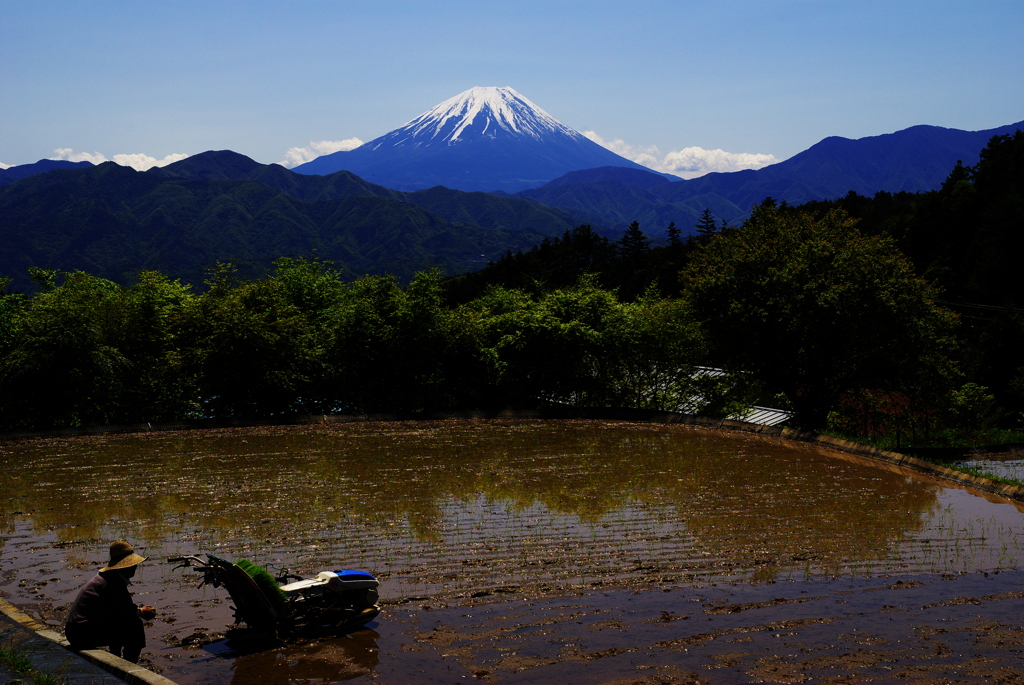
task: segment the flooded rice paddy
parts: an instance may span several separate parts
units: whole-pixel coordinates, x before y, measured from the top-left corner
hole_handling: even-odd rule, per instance
[[[0,596],[52,626],[60,626],[77,589],[104,563],[109,541],[123,536],[148,558],[134,582],[135,599],[162,611],[149,628],[145,661],[178,683],[323,683],[351,679],[382,682],[453,682],[471,678],[494,682],[798,682],[858,672],[890,678],[894,662],[932,676],[937,659],[972,683],[991,676],[985,665],[957,659],[951,636],[976,646],[979,635],[1003,635],[995,649],[1019,657],[1024,631],[1006,627],[1019,616],[1024,519],[1017,507],[816,447],[682,426],[584,421],[448,421],[239,429],[29,441],[0,445]],[[363,569],[380,578],[383,613],[368,629],[337,638],[260,651],[219,639],[232,618],[226,591],[197,587],[198,577],[164,562],[167,557],[204,552],[310,576],[322,570]],[[900,642],[904,651],[916,639],[917,651],[853,663],[845,655]],[[804,651],[823,642],[812,668]],[[912,608],[919,623],[892,620]]]
[[[962,465],[974,468],[984,473],[991,474],[1005,478],[1009,478],[1024,482],[1024,450],[1014,450],[1009,452],[995,453],[985,453],[974,456],[970,459],[960,462]]]

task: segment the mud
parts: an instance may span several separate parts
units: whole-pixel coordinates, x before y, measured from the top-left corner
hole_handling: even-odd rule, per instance
[[[126,536],[148,557],[135,581],[136,600],[159,607],[144,657],[154,669],[181,683],[390,682],[591,682],[646,683],[721,682],[1024,682],[1021,672],[1021,514],[1017,507],[815,448],[688,427],[617,423],[461,421],[457,422],[231,430],[1,444],[0,596],[57,627],[79,587],[102,563],[109,540]],[[232,613],[224,590],[197,589],[197,577],[160,562],[168,556],[206,552],[309,574],[325,569],[362,568],[382,578],[383,614],[367,631],[283,647],[224,638]]]

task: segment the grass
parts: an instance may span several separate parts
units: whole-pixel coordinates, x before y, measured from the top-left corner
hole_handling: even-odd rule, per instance
[[[933,431],[928,437],[911,440],[905,434],[899,440],[894,432],[870,436],[860,435],[838,430],[826,429],[821,431],[823,434],[868,445],[882,450],[899,451],[917,448],[958,448],[966,451],[994,445],[1024,445],[1024,431],[1019,429],[989,428],[968,434],[951,429]]]
[[[992,428],[975,434],[967,438],[957,435],[952,431],[941,431],[930,439],[897,446],[895,436],[886,434],[875,436],[867,436],[853,435],[833,430],[824,430],[823,434],[885,450],[901,452],[906,451],[912,452],[914,448],[961,448],[966,453],[970,450],[988,445],[1024,445],[1024,431]],[[980,469],[955,462],[933,459],[920,455],[913,455],[920,459],[970,475],[986,478],[1003,484],[1024,487],[1024,481],[1011,477],[1002,476]]]
[[[0,664],[6,665],[13,673],[24,675],[35,685],[60,685],[61,681],[53,675],[47,674],[34,669],[33,665],[31,660],[23,654],[12,650],[0,649]]]
[[[933,463],[958,471],[971,475],[985,478],[1008,485],[1017,486],[1024,486],[1024,481],[1014,478],[1001,476],[976,468],[952,462],[933,461]]]

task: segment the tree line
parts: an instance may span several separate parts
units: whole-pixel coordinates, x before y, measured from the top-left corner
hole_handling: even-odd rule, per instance
[[[341,413],[550,406],[653,408],[726,415],[772,391],[807,425],[813,425],[844,391],[871,382],[875,387],[904,388],[946,369],[943,345],[951,319],[887,241],[864,237],[838,212],[818,221],[765,206],[741,230],[721,235],[698,249],[680,275],[683,297],[664,297],[653,288],[629,301],[599,284],[597,275],[584,271],[570,286],[529,290],[492,285],[470,300],[452,305],[440,272],[423,272],[404,287],[391,277],[367,276],[348,283],[330,264],[312,259],[283,259],[262,279],[238,279],[226,263],[210,271],[202,293],[157,272],[144,272],[127,287],[81,272],[32,271],[40,290],[36,295],[4,294],[0,311],[0,421],[6,430],[208,417],[264,417],[303,413]],[[725,377],[700,372],[708,364],[734,371]],[[778,246],[776,254],[753,251],[763,240]],[[778,255],[788,255],[792,264],[775,274]],[[870,273],[852,287],[847,278],[865,269]],[[789,333],[783,336],[772,326],[785,320]],[[760,283],[745,282],[758,270]]]
[[[281,258],[264,278],[239,278],[230,263],[215,266],[198,289],[156,271],[141,272],[134,283],[123,286],[87,273],[30,269],[38,292],[0,294],[0,431],[191,418],[552,406],[652,408],[727,416],[754,402],[793,410],[796,426],[862,434],[898,431],[914,440],[949,425],[967,432],[996,419],[1014,423],[1014,384],[985,384],[1024,328],[1010,300],[978,332],[954,306],[988,287],[962,274],[978,274],[977,265],[954,270],[953,250],[980,261],[1024,213],[1002,194],[1018,192],[1000,178],[1019,171],[1024,137],[994,138],[973,170],[958,165],[940,191],[900,198],[898,211],[885,195],[792,207],[766,199],[740,227],[721,226],[706,211],[691,238],[670,225],[667,244],[654,246],[636,223],[614,242],[581,225],[528,251],[508,255],[478,272],[450,279],[435,271],[418,273],[407,285],[385,275],[348,279],[326,260]],[[946,231],[947,249],[925,239],[927,220],[951,202],[959,208],[965,231],[959,240]],[[725,370],[725,376],[705,373],[707,366]],[[957,283],[953,296],[940,292]]]
[[[310,259],[281,259],[264,279],[237,280],[228,264],[213,269],[202,294],[157,272],[144,272],[128,287],[80,272],[33,271],[41,290],[32,297],[7,293],[0,304],[0,424],[5,430],[206,417],[263,417],[302,413],[349,413],[536,406],[541,404],[658,407],[691,394],[689,371],[701,356],[702,341],[679,301],[654,298],[625,303],[584,276],[574,286],[536,296],[496,286],[466,305],[446,306],[439,272],[420,273],[404,288],[391,277],[368,276],[347,283],[330,264]]]

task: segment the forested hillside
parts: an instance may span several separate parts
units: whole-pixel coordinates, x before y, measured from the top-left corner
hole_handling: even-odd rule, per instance
[[[911,262],[914,273],[932,286],[935,300],[958,315],[960,323],[956,328],[958,343],[951,355],[973,399],[960,395],[958,402],[974,402],[978,415],[971,415],[977,426],[1019,423],[1024,406],[1024,364],[1019,357],[1024,345],[1024,316],[1020,309],[1024,294],[1014,263],[1024,246],[1024,131],[992,137],[973,167],[956,164],[939,190],[925,193],[877,193],[870,198],[851,192],[836,200],[793,206],[767,199],[761,207],[774,207],[783,216],[809,215],[819,221],[838,208],[856,220],[858,233],[890,241]],[[629,230],[618,244],[579,228],[520,253],[511,253],[482,270],[452,279],[449,289],[455,301],[463,301],[479,293],[491,282],[526,289],[565,286],[582,271],[594,271],[598,282],[626,297],[635,297],[653,284],[662,296],[678,296],[686,289],[676,276],[716,233],[749,235],[750,221],[741,228],[727,228],[706,209],[692,236],[681,240],[675,226],[669,230],[669,245],[638,249],[636,234],[627,248]],[[749,298],[766,283],[749,283],[750,292],[736,298]],[[879,406],[893,402],[876,398],[869,400]],[[777,335],[762,338],[774,345]],[[736,338],[747,344],[749,335]]]
[[[793,204],[835,198],[852,190],[859,193],[890,192],[924,192],[936,189],[958,159],[971,166],[978,160],[979,152],[993,135],[1010,135],[1024,127],[1024,121],[984,131],[966,131],[930,126],[917,126],[893,133],[854,140],[831,136],[784,161],[761,168],[727,173],[710,173],[690,180],[670,181],[651,173],[609,167],[570,173],[543,186],[519,192],[515,196],[537,200],[549,206],[562,208],[592,223],[621,230],[635,220],[648,227],[649,234],[661,239],[670,220],[685,226],[697,221],[705,209],[731,223],[739,223],[767,196]]]
[[[615,242],[582,225],[520,253],[511,252],[481,271],[446,280],[439,272],[421,272],[405,287],[390,276],[368,276],[351,281],[327,261],[283,257],[264,277],[244,277],[229,263],[208,271],[200,288],[149,270],[124,285],[81,271],[31,270],[39,292],[31,297],[7,290],[0,300],[0,430],[198,417],[262,417],[309,413],[559,406],[661,408],[725,415],[757,401],[794,410],[794,426],[863,436],[894,435],[905,444],[986,439],[988,428],[1020,429],[1024,398],[1024,319],[1017,308],[1022,291],[1011,269],[1024,220],[1024,133],[993,138],[975,167],[955,166],[942,189],[930,193],[847,197],[795,208],[766,198],[742,226],[725,227],[707,211],[688,239],[673,225],[667,245],[654,247],[636,222]],[[701,374],[704,365],[725,369],[723,378]]]
[[[402,193],[373,185],[345,171],[326,176],[302,176],[277,165],[263,165],[236,153],[225,151],[199,154],[171,165],[142,173],[113,163],[36,175],[0,189],[0,275],[13,279],[14,288],[29,289],[28,267],[79,269],[124,285],[133,281],[140,270],[156,270],[193,283],[201,283],[204,271],[218,261],[233,261],[242,276],[253,278],[266,274],[277,257],[316,254],[335,263],[350,280],[362,274],[392,274],[407,282],[416,271],[437,267],[454,274],[474,269],[509,249],[524,249],[579,222],[566,212],[525,200],[437,188],[415,193]]]

